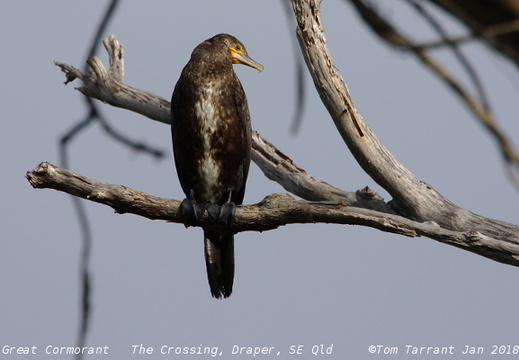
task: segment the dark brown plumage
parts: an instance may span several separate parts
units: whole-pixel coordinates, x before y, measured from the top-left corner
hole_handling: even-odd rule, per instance
[[[204,229],[205,256],[209,283],[212,296],[218,298],[231,296],[234,276],[234,239],[230,227],[233,220],[235,206],[243,201],[250,161],[251,141],[251,127],[247,100],[241,84],[233,69],[233,63],[239,63],[253,67],[260,71],[264,68],[249,58],[242,43],[233,36],[226,34],[220,34],[199,44],[194,50],[175,87],[171,103],[172,125],[172,136],[176,167],[181,186],[187,198],[182,203],[181,210],[185,226],[193,225],[206,209],[216,220],[227,224],[230,232],[223,234]]]

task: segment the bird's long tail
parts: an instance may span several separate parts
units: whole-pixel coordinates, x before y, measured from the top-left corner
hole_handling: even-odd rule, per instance
[[[230,234],[223,235],[212,231],[204,230],[204,244],[205,256],[208,278],[211,293],[214,298],[226,298],[230,296],[232,291],[234,276],[234,235]]]

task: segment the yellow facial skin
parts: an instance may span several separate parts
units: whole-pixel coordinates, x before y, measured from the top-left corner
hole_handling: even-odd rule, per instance
[[[230,49],[233,63],[242,64],[254,68],[260,72],[263,71],[264,67],[249,57],[242,44],[237,44],[232,47],[228,48]]]

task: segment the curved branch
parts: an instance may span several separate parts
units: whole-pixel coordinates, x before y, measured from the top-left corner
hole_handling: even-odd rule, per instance
[[[519,266],[519,244],[508,244],[474,231],[463,232],[443,229],[433,222],[416,222],[403,217],[360,208],[350,207],[340,203],[320,202],[311,202],[295,199],[286,193],[269,195],[257,204],[237,206],[235,219],[232,229],[234,233],[246,231],[263,231],[272,230],[284,225],[291,224],[326,223],[362,225],[410,237],[425,236],[471,251],[476,248],[481,248],[487,253],[492,253],[498,255],[493,259]],[[121,185],[115,185],[92,179],[43,161],[34,169],[27,172],[26,177],[34,188],[50,188],[112,207],[119,214],[130,213],[151,219],[182,223],[182,219],[178,212],[180,201],[156,197]],[[217,223],[205,212],[198,226],[219,231],[226,231],[225,226]]]
[[[364,170],[370,176],[393,196],[393,205],[403,214],[414,219],[430,220],[432,215],[436,215],[436,208],[439,204],[443,211],[451,210],[451,204],[446,199],[425,183],[417,180],[412,173],[396,160],[392,154],[383,146],[375,135],[365,123],[356,109],[346,84],[338,72],[327,46],[324,32],[322,28],[320,18],[319,1],[311,0],[304,1],[292,1],[292,3],[298,24],[297,34],[302,52],[320,97],[331,116],[340,134],[359,164]],[[360,134],[357,130],[357,124],[362,128],[364,134]]]
[[[411,219],[422,221],[434,221],[442,227],[453,230],[473,229],[494,237],[499,232],[501,238],[519,244],[519,232],[517,227],[511,229],[507,224],[477,215],[457,206],[439,193],[426,183],[415,178],[413,174],[397,161],[389,151],[384,147],[366,124],[356,109],[345,82],[339,74],[327,47],[324,32],[321,25],[319,5],[319,0],[300,0],[292,2],[298,25],[297,32],[301,49],[317,90],[343,139],[361,166],[373,179],[393,196],[393,206],[402,214]],[[355,124],[360,124],[364,131],[364,136],[359,136]]]

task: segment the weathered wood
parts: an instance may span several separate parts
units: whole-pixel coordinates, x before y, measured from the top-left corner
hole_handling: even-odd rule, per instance
[[[275,229],[279,226],[296,223],[327,223],[350,224],[365,223],[369,226],[409,236],[419,236],[418,232],[413,227],[422,227],[420,223],[414,224],[399,216],[393,215],[390,222],[385,214],[371,210],[349,207],[342,203],[298,201],[288,194],[273,194],[268,196],[258,204],[238,206],[233,231],[237,233],[244,231],[265,231]],[[42,162],[34,169],[27,172],[26,177],[31,185],[36,189],[50,188],[88,200],[110,206],[119,214],[129,213],[145,217],[152,220],[162,220],[179,223],[184,222],[178,212],[181,201],[157,197],[120,185],[111,184],[96,180],[60,167],[47,162]],[[200,222],[204,228],[225,230],[225,225],[218,224],[205,213]]]
[[[299,201],[287,194],[271,194],[255,205],[238,205],[232,231],[236,233],[246,231],[266,231],[290,224],[327,223],[361,225],[410,237],[424,236],[471,251],[479,247],[484,248],[486,253],[490,251],[496,254],[496,259],[519,267],[519,245],[505,242],[474,231],[455,231],[443,229],[433,222],[416,222],[397,215],[381,213],[377,211],[347,206],[340,203]],[[27,172],[26,177],[32,186],[39,189],[49,188],[64,192],[75,196],[112,207],[117,214],[129,213],[145,217],[152,220],[161,220],[182,223],[182,219],[178,212],[180,201],[157,197],[120,185],[111,184],[96,180],[62,168],[47,162],[42,162],[34,169]],[[224,225],[218,224],[205,213],[198,226],[216,230],[225,231]]]
[[[318,0],[292,1],[298,25],[297,32],[301,49],[317,90],[344,141],[363,169],[381,186],[393,196],[392,202],[397,211],[409,218],[421,221],[433,221],[442,227],[453,230],[473,230],[492,236],[499,234],[500,238],[518,244],[519,238],[518,227],[474,214],[457,206],[436,191],[426,183],[415,178],[413,174],[400,164],[380,142],[358,113],[355,107],[345,82],[339,74],[327,47],[324,31],[321,25]],[[358,134],[355,123],[360,124],[364,133],[362,137]]]

